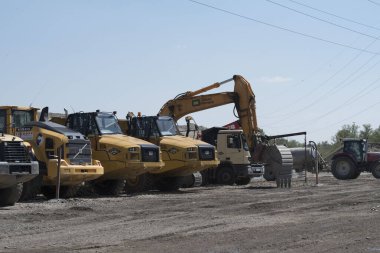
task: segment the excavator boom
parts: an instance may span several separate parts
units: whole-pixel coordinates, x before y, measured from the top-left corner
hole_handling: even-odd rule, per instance
[[[186,92],[165,103],[158,113],[161,116],[170,116],[176,121],[188,114],[232,103],[234,104],[241,127],[246,137],[248,146],[252,157],[255,162],[261,162],[269,165],[266,167],[274,172],[278,179],[282,177],[283,181],[277,183],[285,186],[290,183],[292,163],[289,159],[290,150],[288,153],[286,147],[268,146],[266,138],[262,137],[258,127],[256,111],[256,103],[254,94],[250,84],[246,79],[239,75],[234,75],[233,78],[226,80],[222,82],[218,82],[200,89],[192,92]],[[212,94],[201,94],[216,88],[233,80],[234,82],[234,92],[223,92]],[[276,159],[272,158],[276,155]]]

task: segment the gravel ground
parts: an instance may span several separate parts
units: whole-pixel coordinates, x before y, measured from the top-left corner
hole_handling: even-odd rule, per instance
[[[260,179],[256,179],[246,186],[214,186],[186,189],[172,193],[152,192],[135,195],[124,195],[112,198],[80,198],[58,201],[54,200],[46,201],[42,198],[28,203],[17,203],[14,207],[0,208],[0,252],[237,252],[380,252],[380,224],[379,220],[380,200],[379,182],[369,174],[362,174],[358,179],[349,181],[338,181],[329,174],[322,174],[320,178],[321,185],[316,186],[311,174],[307,185],[301,177],[293,180],[292,189],[277,189],[273,183]]]

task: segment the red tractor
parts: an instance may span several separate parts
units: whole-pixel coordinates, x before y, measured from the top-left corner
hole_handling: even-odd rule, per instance
[[[343,152],[335,154],[332,159],[331,171],[335,178],[342,180],[356,179],[360,174],[361,172],[366,171],[371,172],[375,178],[380,178],[380,152],[368,152],[368,145],[367,140],[363,139],[343,139]]]

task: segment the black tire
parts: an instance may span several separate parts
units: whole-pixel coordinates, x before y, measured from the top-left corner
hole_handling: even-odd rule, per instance
[[[236,179],[236,184],[239,185],[246,185],[250,183],[251,179],[250,177],[243,177],[245,178],[240,178]]]
[[[0,205],[1,207],[8,206],[13,206],[19,199],[21,195],[23,187],[23,185],[24,184],[20,183],[7,188],[0,189]]]
[[[263,178],[268,181],[274,181],[276,180],[275,173],[270,169],[264,168],[264,173]]]
[[[60,195],[59,197],[64,199],[71,198],[75,196],[79,188],[80,187],[76,185],[74,186],[61,186],[60,189]],[[41,189],[41,193],[48,199],[52,199],[56,197],[56,187],[54,186],[42,186]]]
[[[34,199],[41,191],[43,177],[44,176],[40,175],[31,180],[24,183],[23,184],[23,190],[20,199],[20,201],[26,201],[32,199]]]
[[[335,178],[341,180],[346,180],[353,179],[355,175],[356,170],[357,170],[356,166],[353,161],[349,158],[344,157],[340,157],[333,160],[332,163],[331,171]]]
[[[140,175],[134,179],[127,178],[126,180],[124,190],[125,188],[126,193],[135,193],[147,191],[151,190],[153,187],[154,182],[153,180],[153,176],[150,174],[147,173]]]
[[[371,171],[373,176],[378,179],[380,179],[380,162],[376,162],[378,163],[374,166],[373,167]]]
[[[163,177],[157,181],[155,185],[158,190],[161,191],[177,191],[180,187],[182,184],[182,177]]]
[[[353,174],[351,179],[356,179],[360,176],[361,172],[359,169],[356,169]]]
[[[94,190],[97,194],[105,196],[117,196],[122,193],[122,192],[125,187],[125,180],[118,179],[120,180],[110,180],[98,181],[93,183]]]
[[[228,167],[222,167],[217,170],[217,184],[228,185],[233,185],[235,182],[235,177],[234,173],[232,169]]]

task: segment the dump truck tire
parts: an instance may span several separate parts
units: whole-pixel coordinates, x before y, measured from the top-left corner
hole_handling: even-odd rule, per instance
[[[23,186],[23,185],[24,184],[20,183],[7,188],[1,189],[0,190],[0,205],[1,207],[8,206],[13,206],[20,198],[22,192]]]
[[[240,178],[236,179],[236,184],[239,185],[246,185],[250,183],[251,179],[252,178],[246,177],[242,178]]]
[[[20,201],[26,201],[32,199],[34,199],[41,191],[43,177],[41,176],[37,176],[31,180],[24,183],[23,184],[23,190],[20,199]]]
[[[234,173],[232,169],[228,167],[222,167],[218,169],[217,174],[217,184],[228,185],[233,185],[235,182],[235,177]]]
[[[333,160],[332,163],[331,171],[333,175],[336,179],[343,180],[348,180],[353,178],[356,168],[356,167],[352,160],[348,158],[344,157],[340,157]]]
[[[131,193],[135,193],[147,191],[151,190],[153,188],[154,180],[152,175],[147,173],[146,173],[136,177],[136,179],[132,179],[128,178],[126,180],[124,190],[125,188],[125,192],[131,194]]]
[[[106,180],[102,181],[94,182],[93,186],[94,188],[94,190],[97,194],[105,196],[117,196],[122,193],[122,192],[125,187],[125,180]]]
[[[65,199],[75,197],[76,194],[79,188],[79,186],[75,186],[77,185],[73,186],[61,186],[60,189],[60,196],[58,197]],[[54,186],[42,186],[41,189],[41,193],[48,199],[52,199],[56,197],[56,187]]]
[[[165,177],[158,180],[155,185],[158,190],[161,191],[177,191],[180,187],[182,183],[182,177]]]
[[[376,162],[378,163],[373,167],[371,173],[372,171],[372,174],[375,178],[380,179],[380,162]]]

